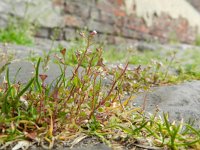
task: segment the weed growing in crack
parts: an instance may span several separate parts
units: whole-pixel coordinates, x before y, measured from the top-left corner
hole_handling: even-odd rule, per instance
[[[155,77],[160,66],[157,63],[153,72],[140,66],[130,69],[127,62],[124,66],[118,66],[114,68],[110,68],[104,64],[102,54],[102,48],[93,48],[93,39],[97,32],[92,32],[88,34],[82,33],[82,37],[86,42],[86,47],[75,52],[74,59],[77,62],[70,77],[66,76],[66,72],[69,66],[67,54],[67,49],[63,48],[58,54],[54,56],[61,73],[51,84],[45,84],[48,77],[45,73],[41,73],[39,67],[42,63],[47,66],[49,59],[45,60],[39,58],[35,66],[35,75],[24,85],[17,83],[12,83],[9,78],[9,69],[7,69],[5,81],[1,84],[0,97],[0,133],[1,149],[11,146],[19,146],[22,141],[24,145],[29,146],[33,143],[38,143],[44,148],[53,148],[56,142],[63,141],[72,141],[70,147],[88,136],[95,136],[112,147],[117,143],[123,146],[130,148],[136,147],[151,148],[165,147],[173,149],[182,148],[199,148],[199,142],[200,136],[198,130],[182,122],[178,124],[177,123],[168,121],[167,115],[164,113],[164,121],[155,115],[147,117],[141,109],[136,107],[131,107],[127,104],[133,98],[132,94],[127,96],[126,92],[135,93],[144,89],[148,89],[151,85],[156,84],[160,81]]]

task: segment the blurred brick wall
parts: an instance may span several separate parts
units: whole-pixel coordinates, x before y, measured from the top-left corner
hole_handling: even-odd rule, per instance
[[[180,17],[177,19],[172,19],[169,15],[164,13],[160,16],[155,15],[153,19],[153,25],[149,27],[146,24],[143,18],[137,17],[134,13],[129,16],[123,8],[124,0],[53,0],[53,7],[59,8],[61,11],[60,15],[63,20],[61,31],[58,39],[62,39],[67,40],[74,39],[78,35],[76,32],[77,30],[86,28],[91,31],[96,30],[99,34],[103,36],[105,40],[112,44],[119,44],[122,42],[131,42],[135,40],[154,41],[158,41],[162,43],[168,42],[174,40],[186,43],[193,43],[196,37],[197,29],[189,26],[188,20]],[[40,29],[36,36],[38,36],[46,38],[50,38],[53,33],[53,28],[47,28],[44,26],[40,28]]]
[[[64,27],[62,34],[60,38],[66,39],[68,40],[76,37],[75,31],[78,29],[82,29],[86,27],[90,30],[96,30],[99,34],[103,34],[108,42],[114,44],[121,42],[125,40],[129,41],[134,40],[158,41],[162,43],[169,42],[170,40],[174,40],[186,43],[192,43],[195,39],[196,29],[189,26],[188,21],[183,18],[173,19],[168,15],[163,13],[160,17],[155,14],[153,21],[153,25],[149,27],[146,24],[143,18],[139,18],[134,14],[128,15],[123,8],[124,2],[123,0],[62,0],[54,0],[53,5],[59,6],[62,10],[61,14],[63,19]]]

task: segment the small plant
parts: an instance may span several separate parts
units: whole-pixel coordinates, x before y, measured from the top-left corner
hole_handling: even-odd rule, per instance
[[[15,17],[11,17],[7,24],[6,28],[2,29],[0,29],[0,41],[3,42],[15,43],[16,44],[29,45],[33,44],[33,32],[34,30],[33,25],[31,25],[29,21],[24,19],[24,20]]]
[[[133,93],[143,89],[148,89],[150,86],[159,82],[159,80],[154,78],[160,66],[157,62],[154,71],[148,70],[139,66],[133,69],[128,68],[128,62],[123,66],[118,66],[115,68],[110,68],[105,65],[103,60],[101,47],[93,48],[93,40],[97,33],[94,31],[88,34],[81,33],[82,38],[85,40],[86,46],[74,52],[74,59],[75,63],[71,77],[66,76],[67,67],[69,67],[69,59],[67,55],[68,49],[62,48],[54,57],[57,64],[60,69],[61,74],[50,84],[46,84],[47,75],[39,70],[41,63],[45,68],[50,60],[50,55],[45,59],[39,58],[35,64],[35,74],[25,86],[17,82],[11,83],[9,75],[9,68],[6,72],[6,77],[0,88],[0,137],[1,145],[0,149],[4,149],[11,145],[12,146],[22,148],[24,145],[28,147],[34,143],[38,143],[44,148],[52,149],[56,141],[70,141],[77,137],[79,141],[90,135],[95,136],[110,146],[113,146],[116,142],[121,145],[132,148],[137,147],[147,148],[147,146],[155,148],[162,147],[176,149],[180,146],[184,148],[199,148],[199,142],[200,138],[199,131],[184,123],[177,124],[169,122],[166,115],[164,113],[164,121],[155,115],[147,117],[140,108],[134,107],[129,107],[128,103],[135,95],[127,95],[127,90]],[[78,142],[74,141],[70,146]]]

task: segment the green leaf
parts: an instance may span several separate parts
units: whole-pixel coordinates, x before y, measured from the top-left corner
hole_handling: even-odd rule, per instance
[[[78,76],[75,76],[73,80],[73,82],[75,86],[75,87],[79,87],[81,84],[80,80]]]
[[[35,79],[36,78],[32,78],[24,88],[20,91],[16,97],[16,99],[19,99],[28,89],[32,84]]]
[[[17,71],[14,76],[13,82],[16,83],[16,80],[17,76],[19,73],[21,69],[21,66]]]
[[[6,74],[6,78],[8,85],[9,89],[11,87],[10,83],[9,72],[9,68],[7,68]]]
[[[0,74],[4,72],[4,71],[10,63],[9,61],[8,63],[4,64],[0,69]]]
[[[10,94],[13,88],[11,87],[10,87],[7,92],[5,96],[4,95],[3,99],[2,112],[6,114],[7,115],[8,115],[10,106],[8,101],[8,97]]]
[[[38,88],[41,93],[42,89],[42,88],[39,82],[39,77],[38,79],[39,75],[39,67],[41,60],[41,58],[39,58],[35,69],[35,80]]]

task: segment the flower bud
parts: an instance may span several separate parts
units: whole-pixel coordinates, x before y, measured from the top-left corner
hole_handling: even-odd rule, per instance
[[[65,56],[66,50],[66,48],[64,48],[59,52],[64,56]]]
[[[98,32],[94,30],[89,34],[92,36],[96,35],[97,33]]]
[[[48,76],[45,74],[40,74],[39,76],[43,83],[45,80]]]

